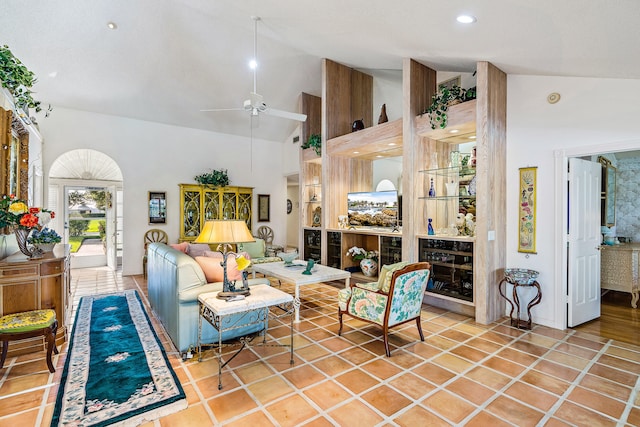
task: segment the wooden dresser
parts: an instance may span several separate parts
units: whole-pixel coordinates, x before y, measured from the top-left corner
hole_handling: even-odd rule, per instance
[[[45,253],[42,259],[30,260],[26,256],[19,252],[0,260],[0,315],[10,314],[38,309],[55,309],[59,324],[56,340],[58,346],[66,340],[68,314],[71,307],[69,299],[70,285],[70,250],[69,245],[57,244],[53,252]],[[42,350],[44,345],[42,337],[34,337],[9,346],[9,356],[14,356],[35,351]]]
[[[627,243],[611,246],[601,245],[601,288],[607,290],[612,290],[631,293],[631,307],[636,308],[639,295],[640,280],[639,269],[639,263],[640,243]]]

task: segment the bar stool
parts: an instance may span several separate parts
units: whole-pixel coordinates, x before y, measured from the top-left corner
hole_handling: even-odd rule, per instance
[[[47,342],[47,354],[46,358],[48,367],[51,373],[56,372],[52,362],[52,352],[58,353],[55,340],[58,324],[55,311],[51,309],[45,309],[43,310],[36,310],[11,314],[0,317],[0,340],[2,343],[2,354],[0,360],[0,370],[3,366],[7,355],[9,341],[29,338],[39,336],[44,336]]]

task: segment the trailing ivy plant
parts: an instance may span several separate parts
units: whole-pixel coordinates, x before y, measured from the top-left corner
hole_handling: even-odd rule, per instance
[[[33,98],[31,88],[36,82],[35,74],[31,71],[17,58],[12,53],[6,44],[0,48],[0,81],[3,87],[7,88],[14,98],[16,106],[25,109],[34,108],[36,112],[41,111],[40,102]]]
[[[430,115],[431,128],[435,129],[438,127],[443,129],[447,127],[447,115],[448,107],[452,105],[474,99],[476,98],[476,88],[464,89],[459,86],[455,85],[448,87],[440,85],[437,93],[432,98],[432,102],[428,109],[424,112]]]
[[[194,178],[197,182],[203,185],[209,185],[219,187],[224,187],[228,185],[230,181],[229,180],[228,173],[226,169],[222,169],[218,170],[213,170],[209,173],[205,173],[198,175]]]
[[[322,143],[320,134],[312,134],[305,143],[301,145],[301,149],[312,148],[314,148],[314,150],[319,157],[321,154],[321,145]]]

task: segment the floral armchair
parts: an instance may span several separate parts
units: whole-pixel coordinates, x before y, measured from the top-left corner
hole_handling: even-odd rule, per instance
[[[363,284],[353,284],[348,288],[340,290],[338,295],[339,307],[339,336],[342,331],[343,322],[342,317],[344,313],[356,318],[382,326],[386,356],[390,358],[390,351],[388,341],[388,332],[389,328],[415,320],[421,340],[425,341],[421,326],[421,308],[424,294],[430,274],[430,263],[424,262],[410,264],[404,263],[383,266],[378,282]]]

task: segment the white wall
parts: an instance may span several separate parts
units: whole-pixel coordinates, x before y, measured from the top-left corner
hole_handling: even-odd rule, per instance
[[[556,224],[563,224],[561,197],[557,198],[565,185],[556,181],[555,160],[556,150],[567,150],[571,153],[583,152],[590,154],[591,147],[605,147],[600,152],[613,152],[616,146],[640,149],[640,105],[637,100],[637,94],[640,90],[640,80],[605,79],[508,75],[507,128],[507,210],[505,214],[507,229],[507,267],[531,268],[540,272],[539,282],[542,288],[542,302],[533,309],[533,322],[564,329],[564,302],[561,298],[563,283],[557,279],[564,275],[559,257],[563,250],[556,242],[563,237],[555,232]],[[537,166],[537,254],[527,255],[517,252],[519,167]],[[546,100],[548,93],[558,92],[562,99],[556,104],[549,104]]]
[[[80,148],[91,148],[105,153],[117,162],[123,172],[124,204],[124,242],[123,275],[142,274],[143,234],[148,228],[147,191],[166,191],[168,207],[167,224],[152,226],[163,229],[168,233],[170,242],[177,242],[179,235],[179,183],[195,183],[194,176],[212,169],[226,168],[229,172],[230,185],[254,187],[254,213],[257,205],[257,194],[271,194],[270,222],[256,223],[254,216],[253,231],[260,225],[269,225],[276,235],[284,235],[286,227],[286,210],[278,208],[286,206],[286,194],[282,179],[282,143],[256,139],[251,143],[247,138],[112,116],[102,115],[57,107],[49,118],[41,120],[40,127],[45,140],[43,152],[45,177],[56,158],[67,151]]]

